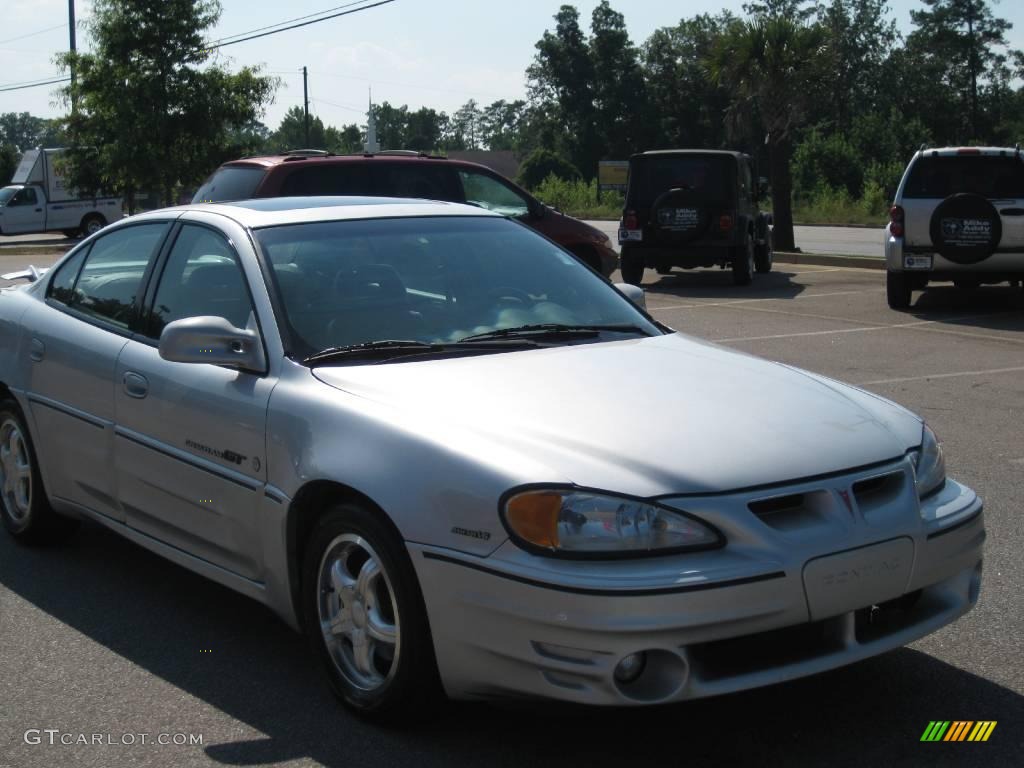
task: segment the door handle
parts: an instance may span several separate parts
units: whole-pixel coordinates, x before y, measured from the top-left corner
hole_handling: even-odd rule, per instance
[[[30,344],[29,356],[32,361],[37,362],[42,361],[45,355],[45,345],[39,338],[32,338]]]
[[[131,397],[141,399],[147,397],[149,384],[147,379],[142,375],[132,372],[126,372],[122,379],[124,391]]]
[[[38,208],[34,210],[36,211],[34,212],[42,212],[42,208]]]

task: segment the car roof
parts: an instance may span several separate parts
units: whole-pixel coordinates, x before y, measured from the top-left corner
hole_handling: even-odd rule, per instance
[[[283,197],[213,203],[192,204],[163,209],[131,217],[125,221],[153,218],[166,218],[170,212],[177,215],[199,212],[215,213],[229,218],[246,227],[253,228],[279,225],[341,220],[454,216],[503,218],[501,215],[475,206],[423,199],[343,196],[312,196],[308,197]]]
[[[727,156],[736,158],[749,157],[746,153],[728,150],[696,149],[667,149],[663,150],[651,150],[638,153],[631,156],[630,160],[647,157],[696,155],[705,156]]]
[[[463,166],[483,167],[476,163],[464,160],[452,159],[442,156],[410,151],[385,151],[378,153],[364,153],[340,155],[332,154],[303,154],[299,152],[294,153],[245,157],[223,163],[219,168],[238,167],[256,167],[271,168],[287,164],[301,166],[324,164],[339,164],[371,161],[375,163],[434,163],[455,164]]]
[[[986,146],[972,147],[965,146],[955,147],[948,146],[946,147],[926,147],[921,149],[919,154],[922,156],[955,156],[959,155],[968,157],[973,155],[992,156],[1001,156],[1020,155],[1020,150],[1016,148]]]

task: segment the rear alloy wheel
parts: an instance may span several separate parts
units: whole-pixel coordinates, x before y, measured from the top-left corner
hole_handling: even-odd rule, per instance
[[[905,272],[887,271],[886,284],[887,301],[890,308],[898,310],[903,310],[909,308],[911,302],[912,292],[911,282],[909,277]]]
[[[432,641],[423,600],[411,561],[402,541],[378,515],[355,503],[333,505],[319,521],[308,542],[303,567],[303,615],[311,646],[322,663],[334,693],[359,714],[381,720],[403,721],[413,716],[423,717],[440,692]]]
[[[755,253],[755,265],[757,273],[769,273],[773,265],[773,238],[772,229],[768,227],[765,234],[765,242],[756,246]]]
[[[645,267],[643,257],[631,248],[623,246],[621,251],[620,262],[620,268],[623,281],[626,283],[638,286],[641,284]]]
[[[25,543],[42,544],[63,539],[78,526],[78,521],[58,514],[50,506],[45,493],[31,440],[18,406],[13,400],[0,402],[0,515],[6,528],[14,538]]]
[[[745,245],[737,247],[734,251],[732,262],[732,271],[734,284],[739,285],[748,285],[751,283],[755,267],[754,262],[754,247],[752,238],[747,237]]]

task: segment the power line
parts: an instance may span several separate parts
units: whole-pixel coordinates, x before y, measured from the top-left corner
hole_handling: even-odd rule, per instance
[[[362,4],[368,0],[353,0],[355,1],[338,6],[284,21],[263,27],[236,34],[226,36],[218,39],[212,42],[223,42],[232,38],[245,36],[253,33],[260,32],[278,27],[293,22],[300,21],[324,14]]]
[[[67,23],[53,26],[34,32],[25,34],[4,40],[0,40],[0,44],[3,44],[39,35],[58,29],[62,29],[68,27]]]
[[[352,111],[362,114],[367,114],[365,109],[358,108],[329,101],[325,99],[315,99],[311,98],[310,102],[322,103],[331,106]]]
[[[347,7],[351,9],[281,28],[262,32],[238,39],[225,42],[215,42],[204,46],[204,50],[210,51],[230,45],[264,37],[340,17],[345,16],[394,2],[396,0],[378,0],[378,2],[356,8],[350,8],[354,3],[338,7]],[[70,81],[71,77],[62,77],[42,82],[37,82],[26,84],[11,84],[5,87],[0,87],[0,92],[4,92],[42,86]],[[280,22],[285,25],[291,22]],[[357,0],[361,3],[366,0]]]
[[[319,18],[266,32],[264,32],[239,39],[221,43],[215,43],[205,46],[205,50],[212,50],[247,41],[264,37],[317,23],[366,10],[394,2],[396,0],[380,0],[377,2]]]

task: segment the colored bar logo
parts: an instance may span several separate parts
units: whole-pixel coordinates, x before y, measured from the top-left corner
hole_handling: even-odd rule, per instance
[[[996,727],[997,721],[930,721],[919,741],[987,741]]]

